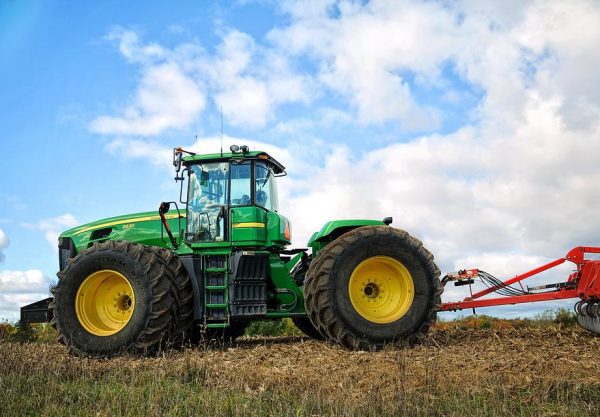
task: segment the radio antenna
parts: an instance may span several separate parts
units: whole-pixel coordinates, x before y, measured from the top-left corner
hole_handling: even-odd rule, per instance
[[[221,158],[223,155],[223,120],[223,116],[222,105],[220,106],[221,120]]]

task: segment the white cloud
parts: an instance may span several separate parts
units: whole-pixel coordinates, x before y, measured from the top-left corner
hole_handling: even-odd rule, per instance
[[[48,293],[52,281],[49,277],[45,276],[43,272],[37,269],[32,269],[24,271],[12,271],[6,270],[0,272],[0,294],[33,294]]]
[[[106,149],[109,153],[119,155],[128,158],[144,158],[149,160],[156,165],[172,168],[172,150],[155,143],[141,140],[129,139],[124,139],[114,139],[106,145]]]
[[[600,227],[592,221],[598,202],[600,143],[585,140],[586,135],[579,136],[556,125],[557,111],[545,108],[532,110],[527,122],[507,138],[496,133],[468,128],[451,135],[425,137],[408,143],[394,144],[378,150],[357,154],[343,147],[330,154],[324,167],[316,170],[301,184],[302,192],[295,200],[283,204],[304,239],[326,220],[334,218],[395,216],[395,226],[406,229],[426,240],[447,269],[452,260],[467,253],[504,252],[517,251],[532,255],[559,256],[570,246],[578,244],[597,244]]]
[[[18,314],[20,307],[34,302],[49,296],[49,289],[53,282],[50,278],[44,275],[42,271],[34,269],[23,271],[0,271],[0,319],[6,319],[12,321],[18,320]]]
[[[116,135],[155,136],[169,129],[176,129],[188,126],[205,106],[205,98],[198,84],[183,73],[177,64],[169,62],[153,66],[146,69],[139,86],[133,104],[124,109],[121,116],[101,116],[92,121],[90,126],[91,130],[97,133]]]
[[[419,73],[429,82],[434,81],[439,77],[440,65],[450,58],[453,50],[454,16],[446,9],[434,3],[412,2],[391,2],[373,1],[362,6],[345,2],[338,4],[339,15],[332,15],[332,8],[326,3],[308,13],[303,6],[289,1],[287,9],[294,21],[291,25],[274,29],[268,37],[283,50],[288,50],[293,54],[304,54],[317,60],[321,68],[319,78],[324,84],[346,96],[357,110],[360,120],[367,123],[393,121],[399,122],[404,130],[434,130],[439,126],[440,116],[435,108],[417,102],[408,82],[409,73]]]
[[[236,30],[231,30],[225,33],[206,74],[209,78],[216,104],[222,108],[228,124],[250,128],[262,128],[273,118],[275,109],[280,104],[288,102],[310,102],[312,86],[307,77],[293,72],[286,57],[278,51],[257,45],[251,36]]]
[[[10,241],[8,237],[5,232],[1,229],[0,230],[0,263],[4,262],[5,256],[3,252],[10,244]]]
[[[99,116],[92,121],[89,127],[93,132],[106,135],[133,136],[156,136],[170,129],[182,129],[192,124],[206,107],[207,97],[211,98],[217,106],[222,108],[228,124],[250,128],[260,128],[273,118],[276,107],[285,102],[309,102],[311,85],[308,78],[293,72],[286,58],[277,52],[256,44],[251,36],[236,30],[225,31],[214,55],[209,55],[196,43],[183,43],[172,49],[153,43],[142,43],[137,32],[118,28],[111,31],[107,39],[117,43],[121,54],[129,61],[142,67],[142,77],[132,103],[121,110],[118,116]]]
[[[532,2],[516,7],[500,3],[464,1],[452,4],[408,1],[375,1],[364,4],[323,2],[308,11],[298,2],[287,2],[284,7],[293,22],[270,32],[271,39],[291,54],[306,57],[320,63],[320,78],[335,90],[347,95],[356,105],[359,117],[366,121],[408,120],[431,120],[413,99],[401,73],[409,72],[426,81],[444,86],[442,70],[450,62],[462,79],[483,91],[476,124],[468,125],[450,135],[432,135],[356,155],[342,147],[329,156],[325,167],[316,172],[313,180],[306,183],[304,194],[290,205],[302,223],[299,228],[310,234],[304,213],[333,200],[338,204],[317,211],[318,218],[396,214],[397,222],[427,239],[442,254],[443,264],[468,251],[521,251],[529,253],[560,254],[570,245],[594,241],[599,228],[584,219],[593,218],[597,205],[600,153],[598,113],[600,106],[600,95],[595,80],[600,51],[593,47],[600,39],[600,29],[592,23],[600,19],[600,8],[595,2]],[[427,117],[420,119],[412,111]]]
[[[167,51],[161,46],[155,43],[150,43],[144,44],[140,41],[138,33],[134,31],[124,29],[120,27],[114,27],[106,37],[107,40],[119,43],[118,44],[119,50],[124,57],[130,62],[143,63],[147,63],[162,59],[167,55]]]
[[[42,231],[47,242],[56,251],[58,251],[58,236],[64,231],[70,228],[77,226],[79,223],[75,217],[71,214],[67,213],[56,217],[44,219],[35,224],[27,223],[22,224],[23,227],[30,229]]]
[[[478,2],[466,1],[453,3],[375,0],[364,4],[348,2],[321,2],[309,9],[303,2],[287,1],[282,8],[291,20],[291,24],[278,27],[271,31],[268,38],[289,54],[313,59],[320,68],[319,79],[333,90],[346,96],[356,109],[360,120],[371,123],[398,121],[404,130],[413,128],[435,131],[442,116],[434,106],[420,102],[409,79],[413,75],[415,85],[444,86],[444,68],[451,66],[464,81],[486,92],[480,111],[494,113],[499,124],[511,124],[520,117],[520,103],[527,98],[527,89],[533,85],[549,99],[553,96],[561,101],[561,112],[565,122],[577,125],[593,123],[598,117],[598,100],[600,93],[593,69],[600,65],[600,51],[596,46],[600,33],[597,23],[600,13],[598,4],[592,1],[562,2]]]

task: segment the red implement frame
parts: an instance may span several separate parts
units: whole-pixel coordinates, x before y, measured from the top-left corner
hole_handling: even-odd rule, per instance
[[[593,253],[600,254],[600,247],[584,247],[580,246],[572,249],[566,256],[505,281],[503,285],[515,284],[542,272],[553,268],[567,261],[573,262],[576,266],[576,271],[569,276],[567,282],[553,290],[537,293],[481,299],[482,297],[502,288],[500,285],[488,288],[471,295],[462,301],[456,302],[443,303],[440,311],[451,311],[474,308],[553,300],[575,298],[579,298],[585,301],[600,300],[600,260],[593,260],[585,259],[585,254]],[[469,278],[468,274],[476,270],[460,271],[466,273],[465,278]]]

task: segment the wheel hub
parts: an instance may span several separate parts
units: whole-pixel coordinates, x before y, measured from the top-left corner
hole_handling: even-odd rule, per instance
[[[120,331],[126,326],[133,314],[135,307],[135,298],[133,289],[128,279],[122,274],[113,270],[101,270],[91,274],[84,279],[76,294],[75,307],[77,317],[80,323],[86,331],[97,336],[110,336]]]
[[[130,308],[131,308],[132,303],[131,298],[128,294],[124,294],[119,296],[119,299],[115,298],[116,303],[115,306],[119,311],[124,313]]]
[[[384,324],[393,322],[404,316],[412,304],[414,297],[414,285],[412,277],[407,268],[400,262],[393,258],[385,256],[375,256],[362,261],[354,270],[350,278],[348,286],[350,300],[357,313],[365,319],[375,323]]]
[[[364,297],[372,299],[374,299],[378,297],[380,292],[379,287],[376,283],[372,282],[367,283],[369,284],[364,285],[363,291],[364,293]]]

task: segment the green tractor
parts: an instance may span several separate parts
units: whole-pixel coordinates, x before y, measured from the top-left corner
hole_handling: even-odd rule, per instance
[[[434,321],[441,304],[440,271],[421,242],[404,231],[390,227],[392,219],[330,221],[311,237],[306,248],[291,249],[291,223],[279,213],[276,178],[286,174],[284,166],[268,154],[233,145],[230,153],[199,155],[177,148],[173,152],[176,180],[181,183],[180,202],[163,202],[158,211],[110,218],[83,225],[62,233],[59,239],[59,278],[52,297],[22,308],[22,322],[51,321],[63,343],[76,355],[102,357],[128,352],[148,353],[209,339],[232,340],[241,335],[251,321],[290,318],[308,336],[335,342],[351,349],[375,349],[390,343],[412,343],[422,338]]]

